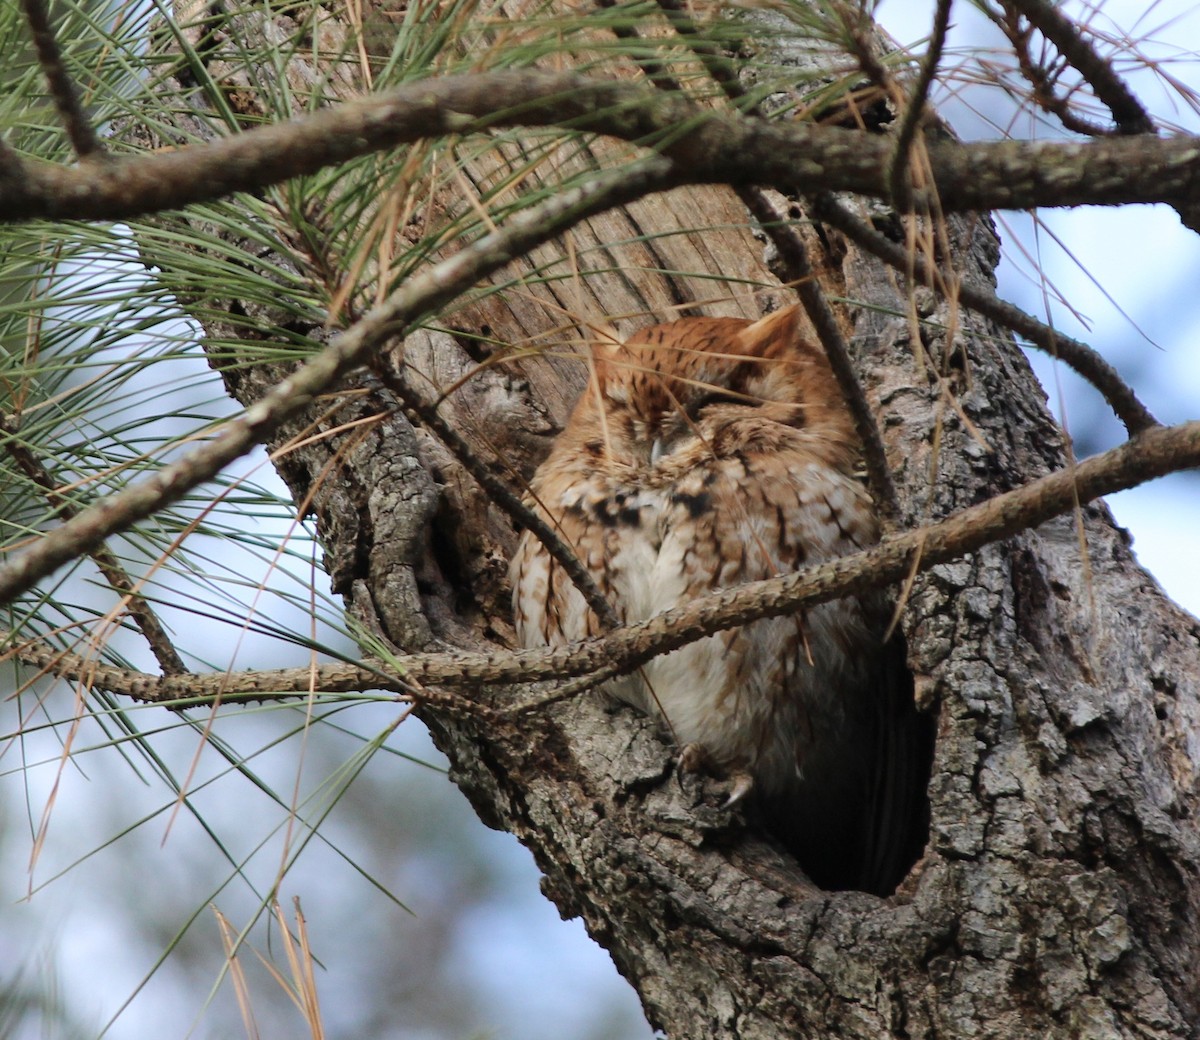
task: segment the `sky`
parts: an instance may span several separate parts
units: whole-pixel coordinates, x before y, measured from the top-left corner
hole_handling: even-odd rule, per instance
[[[443,775],[419,763],[441,764],[420,727],[405,723],[391,743],[418,762],[387,755],[372,763],[329,825],[336,838],[357,849],[413,913],[380,898],[332,852],[314,845],[287,880],[286,894],[301,894],[329,969],[318,977],[334,1036],[372,1035],[360,1012],[384,988],[422,987],[450,1006],[422,1012],[419,998],[389,1035],[419,1040],[475,1035],[526,1040],[643,1040],[650,1035],[631,989],[577,921],[564,922],[538,890],[538,872],[529,854],[509,836],[485,830]],[[55,970],[76,1012],[89,1024],[102,1024],[139,984],[167,940],[157,929],[182,925],[181,910],[140,892],[142,914],[131,919],[129,904],[105,895],[130,865],[159,879],[162,888],[200,891],[224,870],[221,856],[187,816],[171,824],[161,789],[129,787],[127,770],[82,758],[83,766],[65,776],[47,849],[34,875],[40,885],[91,848],[96,854],[25,903],[29,849],[13,841],[1,847],[0,964],[28,951],[30,935],[59,958]],[[1007,213],[999,218],[1005,253],[998,294],[1097,348],[1129,378],[1154,413],[1166,423],[1196,417],[1200,400],[1200,292],[1200,237],[1182,228],[1172,211],[1140,206],[1123,210],[1083,209],[1031,218]],[[1130,529],[1139,558],[1179,604],[1200,615],[1199,477],[1178,475],[1107,499],[1118,521]],[[209,950],[220,959],[216,920],[205,910],[198,951],[183,949],[184,967],[162,972],[116,1021],[111,1037],[183,1036],[202,1009],[204,988],[215,983]],[[1123,436],[1096,393],[1060,366],[1036,355],[1032,361],[1082,454],[1112,447]],[[1136,34],[1170,22],[1165,41],[1200,41],[1200,4],[1107,3],[1095,17]],[[979,91],[936,99],[945,118],[967,139],[990,137],[1007,118]],[[0,819],[16,820],[49,799],[57,771],[50,745],[46,767],[31,770],[20,783],[0,765],[7,800]],[[896,39],[918,47],[932,13],[930,2],[883,0],[877,14]],[[234,833],[239,819],[258,812],[240,782],[213,780],[204,809]],[[1133,71],[1129,80],[1151,109],[1196,130],[1197,116],[1162,86],[1161,74]],[[968,3],[957,4],[948,63],[961,60],[986,31]],[[1200,60],[1189,54],[1181,64],[1167,42],[1148,54],[1165,70],[1200,89]],[[289,746],[254,765],[283,785],[295,780]],[[255,862],[265,884],[273,875],[283,839],[254,834],[267,842]],[[245,896],[214,890],[211,901],[234,919],[251,912]],[[253,746],[270,717],[229,732],[229,740]],[[313,766],[313,777],[327,775],[355,745],[350,741]],[[389,724],[388,707],[355,722],[368,734]],[[236,1021],[226,981],[215,999],[226,1021]],[[194,736],[178,734],[180,756],[194,752]],[[200,776],[219,776],[219,764],[203,760]],[[128,835],[123,831],[145,815],[153,822]],[[259,663],[249,642],[239,664]],[[206,1021],[192,1035],[217,1035]],[[227,628],[217,627],[213,640],[228,640]],[[310,572],[294,560],[301,582]]]

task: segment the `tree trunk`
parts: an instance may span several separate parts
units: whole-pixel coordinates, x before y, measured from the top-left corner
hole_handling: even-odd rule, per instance
[[[420,712],[483,821],[518,835],[545,873],[544,890],[566,916],[580,916],[640,994],[650,1021],[673,1038],[884,1037],[1190,1037],[1200,1031],[1200,837],[1195,826],[1200,724],[1200,632],[1137,565],[1104,506],[1095,505],[916,576],[900,616],[920,704],[937,718],[929,845],[911,875],[891,898],[814,889],[785,854],[674,776],[674,753],[647,720],[583,694],[532,712],[480,720],[425,706]],[[403,362],[447,396],[441,412],[517,489],[543,456],[581,386],[584,369],[569,346],[481,367],[499,345],[576,340],[569,326],[608,319],[618,332],[691,313],[752,317],[787,299],[734,192],[719,187],[680,189],[583,223],[504,275],[526,280],[447,314],[450,331],[420,331],[403,344]],[[443,643],[478,649],[512,644],[504,563],[516,540],[511,526],[434,436],[402,419],[386,386],[363,374],[336,415],[320,400],[271,447],[316,420],[324,431],[357,417],[386,416],[365,431],[352,427],[286,455],[279,469],[300,502],[311,494],[332,581],[353,615],[406,651]],[[1068,464],[1062,436],[1020,351],[1006,332],[923,291],[898,288],[896,278],[832,229],[805,224],[804,238],[827,296],[853,301],[837,311],[882,432],[900,497],[900,528],[916,527]],[[999,242],[986,218],[949,220],[947,262],[966,283],[991,290]],[[248,404],[281,375],[278,367],[222,368],[230,392]],[[481,154],[467,169],[476,186],[518,158],[509,144]],[[434,194],[430,219],[467,208],[455,184]],[[259,14],[223,22],[220,33],[267,32]],[[477,691],[483,703],[504,708],[522,694],[499,687]],[[879,229],[902,227],[896,215],[876,207],[868,214]],[[578,275],[559,282],[544,277],[549,261]],[[791,217],[804,213],[803,200],[780,200]],[[336,10],[322,32],[344,27]]]

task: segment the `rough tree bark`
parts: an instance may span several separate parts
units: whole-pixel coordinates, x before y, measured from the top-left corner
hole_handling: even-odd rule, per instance
[[[917,576],[901,619],[921,704],[938,718],[928,850],[893,898],[817,891],[784,855],[673,779],[673,753],[647,721],[583,695],[523,716],[481,719],[420,710],[482,820],[519,836],[545,873],[544,890],[565,915],[579,915],[641,995],[649,1020],[673,1038],[882,1037],[1189,1037],[1200,1031],[1200,837],[1195,826],[1200,760],[1200,628],[1162,596],[1100,504]],[[479,649],[511,644],[504,562],[516,539],[511,525],[433,436],[402,418],[385,382],[366,374],[351,380],[341,411],[320,400],[271,447],[314,422],[325,432],[354,417],[381,416],[373,425],[332,434],[286,455],[279,468],[299,502],[311,498],[333,583],[354,616],[406,651],[447,643]],[[900,499],[899,527],[915,527],[1068,464],[1062,436],[1022,355],[1005,331],[899,280],[833,230],[812,223],[804,235],[827,295],[852,301],[837,312],[882,430]],[[765,246],[732,190],[684,188],[587,222],[516,267],[521,272],[575,249],[590,269],[562,282],[538,281],[450,314],[458,335],[422,331],[403,344],[403,362],[446,390],[488,358],[487,344],[534,342],[572,315],[612,320],[618,331],[690,313],[756,316],[789,292],[728,293],[708,276],[749,284],[774,281]],[[563,356],[535,355],[481,370],[445,400],[442,414],[514,483],[533,471],[581,385],[582,365]],[[999,244],[986,218],[950,220],[948,262],[965,282],[990,292]],[[221,20],[203,53],[217,61],[224,37],[295,30],[257,8]],[[249,404],[280,376],[280,369],[223,367],[230,393]],[[468,172],[481,182],[507,160],[500,152],[481,155]],[[512,704],[511,688],[479,689],[482,703]],[[437,214],[465,204],[445,187],[432,200]],[[878,206],[867,215],[900,238],[897,218]],[[322,33],[351,32],[331,4]],[[804,214],[803,200],[777,200],[793,217]]]

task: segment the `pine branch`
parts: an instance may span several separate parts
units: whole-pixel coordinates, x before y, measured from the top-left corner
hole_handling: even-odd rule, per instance
[[[81,159],[105,157],[107,153],[83,107],[78,88],[67,69],[50,20],[48,7],[43,0],[20,0],[32,38],[36,54],[57,109],[77,157]]]
[[[469,688],[485,684],[528,684],[543,680],[590,677],[575,689],[587,688],[597,672],[605,678],[635,670],[649,660],[712,634],[904,581],[912,574],[914,557],[918,573],[1028,530],[1093,500],[1167,474],[1200,465],[1200,420],[1174,426],[1149,429],[1114,449],[963,510],[946,519],[905,533],[886,536],[876,547],[789,574],[730,588],[600,637],[562,647],[490,653],[444,652],[403,655],[389,661],[209,675],[155,676],[113,668],[33,641],[22,643],[8,653],[48,673],[144,701],[170,704],[267,700],[376,689],[390,690],[417,701],[426,700],[467,714],[490,710],[470,701],[429,692],[428,687]],[[559,690],[538,700],[518,704],[511,710],[522,713],[562,698]]]
[[[845,191],[888,200],[891,141],[837,128],[773,122],[714,111],[625,82],[604,82],[573,74],[504,71],[429,80],[313,113],[305,118],[259,128],[213,142],[81,168],[26,161],[0,168],[0,222],[36,219],[122,219],[261,188],[365,154],[434,137],[480,133],[497,127],[550,126],[609,135],[655,147],[678,168],[672,183],[759,185],[800,192]],[[935,198],[943,212],[1048,206],[1105,205],[1162,202],[1181,207],[1200,201],[1200,141],[1192,137],[1142,137],[1078,142],[928,142],[931,185],[911,193],[914,208],[922,209]]]

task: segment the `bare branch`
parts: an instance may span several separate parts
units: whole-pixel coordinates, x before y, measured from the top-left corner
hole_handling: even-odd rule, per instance
[[[1069,62],[1091,87],[1100,101],[1108,107],[1119,132],[1128,135],[1155,133],[1154,123],[1143,106],[1109,61],[1100,55],[1074,22],[1047,0],[1002,0],[1005,10],[1022,16],[1056,47],[1065,60]]]
[[[763,618],[788,615],[800,609],[904,580],[911,573],[914,556],[920,572],[1034,527],[1094,499],[1176,471],[1200,465],[1200,420],[1174,426],[1149,429],[1114,449],[973,506],[945,520],[904,534],[887,535],[877,547],[783,576],[731,588],[600,638],[559,650],[529,651],[515,655],[516,670],[504,670],[486,681],[516,681],[582,675],[598,668],[632,670],[654,657],[704,637]],[[494,655],[488,662],[489,669],[502,664]]]
[[[1131,435],[1157,425],[1157,421],[1115,369],[1093,348],[1062,333],[997,297],[960,282],[954,287],[960,302],[1017,333],[1043,352],[1067,364],[1100,392]],[[911,274],[928,287],[945,292],[946,282],[923,256],[915,255],[869,227],[831,196],[822,194],[814,201],[814,216],[840,231],[862,248],[902,273]]]
[[[886,453],[876,421],[854,368],[844,337],[813,270],[803,241],[794,229],[785,225],[781,216],[762,192],[755,188],[739,189],[740,198],[774,243],[787,270],[788,281],[794,282],[797,293],[817,334],[854,421],[856,430],[863,447],[863,454],[870,490],[885,528],[893,522],[897,512],[896,491],[887,462]]]
[[[1057,118],[1065,130],[1087,136],[1106,136],[1115,133],[1113,129],[1080,114],[1072,103],[1069,89],[1060,93],[1057,86],[1062,76],[1072,66],[1060,54],[1053,63],[1034,58],[1031,45],[1036,30],[1015,11],[1005,10],[1003,17],[995,16],[1012,46],[1021,73],[1030,86],[1029,98],[1043,111]]]
[[[291,122],[267,126],[216,141],[79,169],[29,161],[0,179],[0,220],[124,218],[254,189],[382,149],[437,136],[478,133],[499,126],[557,126],[658,145],[678,169],[672,183],[760,184],[795,192],[847,191],[883,199],[891,198],[887,175],[891,143],[876,136],[798,123],[776,123],[713,110],[627,82],[604,82],[572,74],[506,71],[423,81],[375,97],[350,101]],[[932,184],[912,194],[917,209],[936,197],[942,211],[1163,202],[1183,207],[1200,200],[1200,142],[1191,137],[1143,138],[1078,142],[930,142],[927,146]]]
[[[763,618],[786,615],[817,604],[903,581],[911,574],[914,556],[921,572],[1034,527],[1094,499],[1200,463],[1200,420],[1171,427],[1154,427],[1107,452],[956,513],[947,519],[906,533],[887,536],[877,547],[786,575],[730,588],[609,634],[565,647],[494,653],[449,652],[403,655],[390,662],[368,662],[271,671],[159,677],[112,668],[38,643],[24,643],[13,651],[25,662],[62,677],[151,702],[265,700],[323,692],[383,689],[434,702],[424,694],[425,685],[468,688],[482,684],[519,684],[600,674],[606,677],[634,670],[652,658],[710,635]],[[456,699],[456,711],[473,711]],[[532,706],[525,702],[513,710],[525,712]]]
[[[415,323],[512,259],[587,217],[678,183],[681,175],[673,164],[663,158],[651,158],[612,174],[599,176],[516,215],[508,225],[475,241],[450,257],[406,281],[399,289],[240,415],[228,420],[213,439],[152,476],[96,503],[0,566],[0,602],[7,602],[80,553],[89,552],[111,534],[123,530],[173,502],[270,435],[273,430],[355,366],[365,363],[376,349],[393,337],[402,337]]]
[[[48,8],[44,0],[20,0],[32,38],[39,63],[75,153],[81,159],[106,156],[105,150],[84,110],[76,84],[68,72],[50,20]]]
[[[230,705],[304,699],[335,701],[370,690],[393,692],[398,700],[435,705],[442,711],[493,719],[500,717],[494,710],[465,696],[423,686],[390,672],[382,662],[344,663],[282,669],[160,676],[104,664],[91,657],[68,651],[38,640],[15,641],[14,633],[0,631],[0,645],[15,644],[0,658],[0,662],[12,656],[43,674],[82,684],[85,688],[177,710],[203,706]]]

